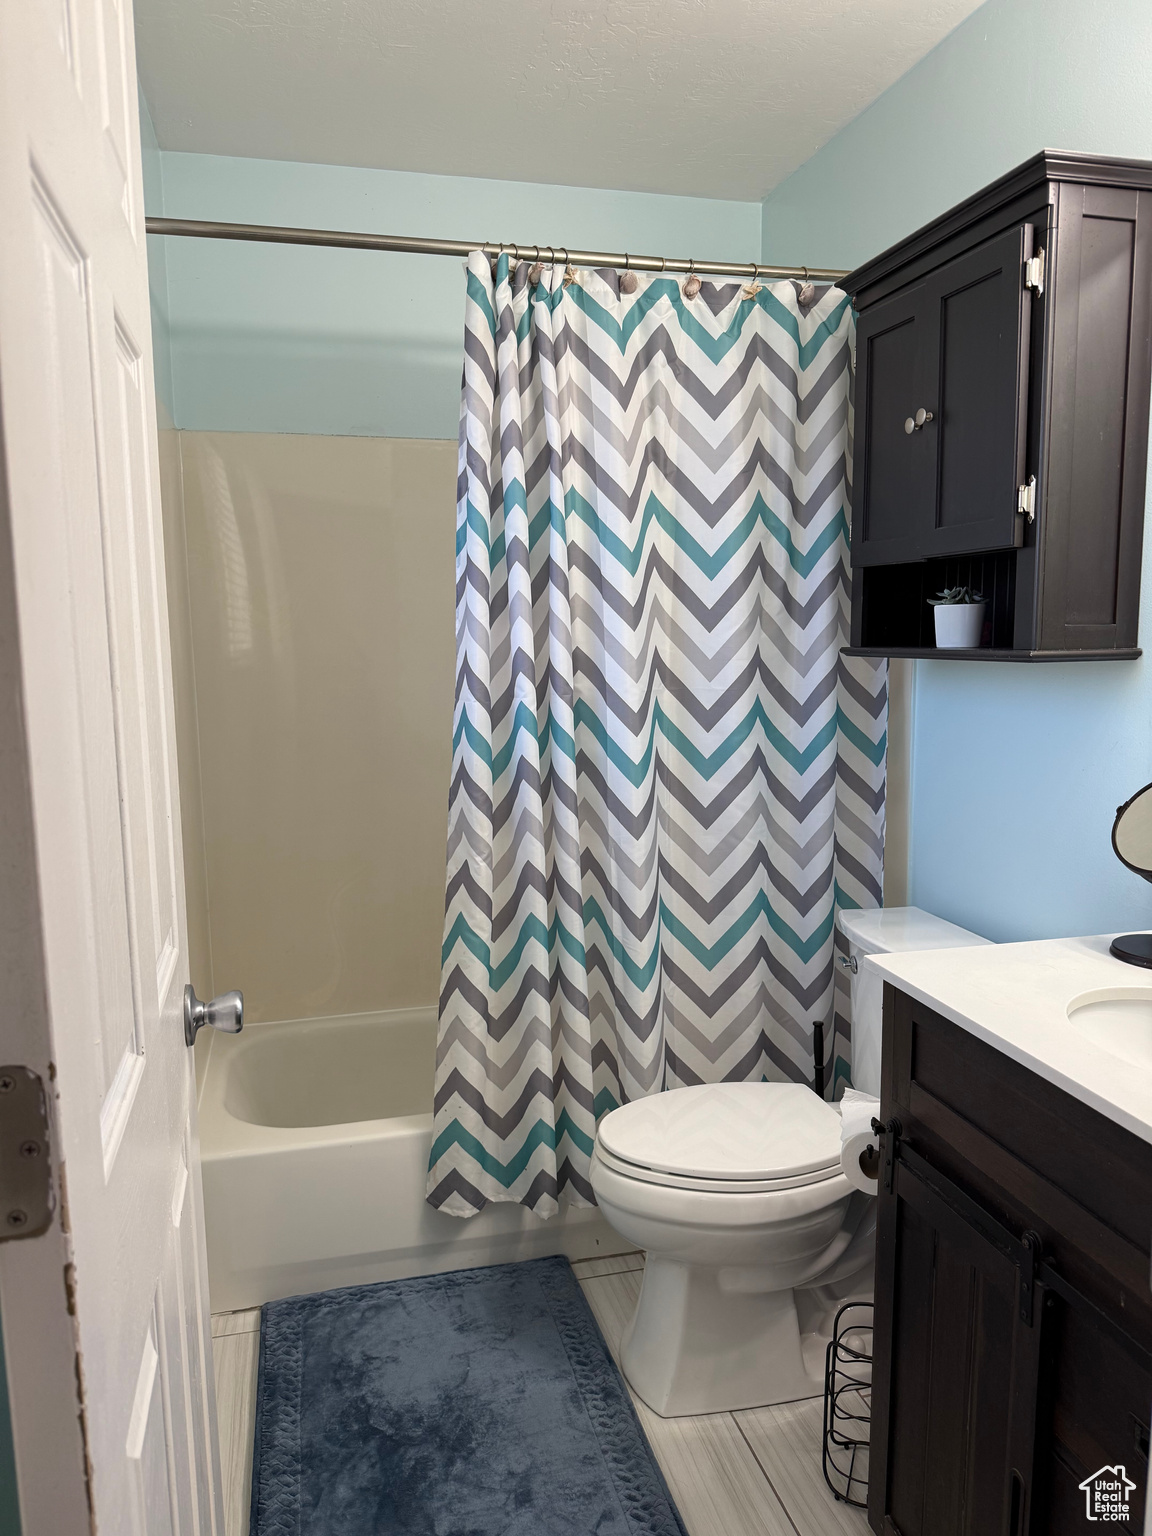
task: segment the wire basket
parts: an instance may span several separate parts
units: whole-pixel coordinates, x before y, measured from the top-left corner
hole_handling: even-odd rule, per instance
[[[822,1465],[824,1478],[837,1499],[855,1507],[866,1508],[867,1500],[873,1345],[873,1303],[849,1301],[837,1311],[826,1355]]]

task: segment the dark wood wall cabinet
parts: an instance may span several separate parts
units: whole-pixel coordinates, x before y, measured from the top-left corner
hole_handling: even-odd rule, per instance
[[[1046,151],[859,269],[842,283],[858,311],[853,476],[851,651],[856,654],[1018,660],[1136,657],[1152,352],[1152,163]],[[936,650],[930,596],[961,583],[979,591],[988,603],[979,650]]]
[[[868,1522],[879,1536],[1055,1536],[1088,1530],[1085,1483],[1101,1468],[1125,1468],[1128,1519],[1108,1522],[1112,1529],[1143,1531],[1152,1393],[1152,1295],[1148,1287],[1152,1228],[1152,1147],[890,985],[886,986],[881,1151]]]

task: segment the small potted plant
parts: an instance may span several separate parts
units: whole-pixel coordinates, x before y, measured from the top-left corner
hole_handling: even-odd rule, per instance
[[[981,594],[973,594],[967,585],[944,590],[928,601],[934,610],[936,644],[938,648],[978,648],[981,641],[986,603]]]

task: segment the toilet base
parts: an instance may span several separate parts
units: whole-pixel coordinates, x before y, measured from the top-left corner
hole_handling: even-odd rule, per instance
[[[794,1290],[748,1291],[746,1271],[690,1265],[648,1254],[638,1306],[621,1342],[621,1364],[626,1379],[640,1398],[661,1417],[677,1417],[754,1408],[818,1396],[822,1391],[827,1334],[821,1331],[802,1334]]]

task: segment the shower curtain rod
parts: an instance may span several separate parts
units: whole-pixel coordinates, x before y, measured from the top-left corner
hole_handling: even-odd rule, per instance
[[[564,246],[499,244],[327,230],[153,217],[145,218],[147,234],[182,236],[448,256],[462,258],[477,250],[492,258],[504,253],[517,260],[562,260],[582,266],[620,268],[644,272],[699,273],[757,280],[794,278],[834,282],[846,276],[848,272],[832,269],[659,257],[569,249]]]

